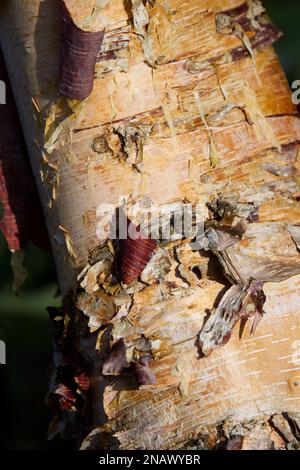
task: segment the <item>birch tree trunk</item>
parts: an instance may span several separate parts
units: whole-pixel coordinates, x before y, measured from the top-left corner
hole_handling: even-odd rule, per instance
[[[0,40],[12,84],[32,166],[46,217],[64,303],[60,312],[51,312],[58,330],[49,400],[55,414],[49,433],[74,437],[82,449],[116,448],[127,449],[231,448],[244,449],[296,448],[299,436],[300,368],[300,328],[299,305],[300,264],[299,245],[300,122],[287,82],[271,44],[281,36],[258,1],[224,0],[86,0],[65,2],[74,23],[85,31],[106,31],[97,61],[92,94],[81,102],[58,95],[60,41],[58,4],[55,0],[1,1]],[[99,224],[104,222],[103,203],[119,209],[121,197],[127,197],[131,208],[139,201],[157,204],[190,203],[204,206],[205,230],[198,250],[192,250],[189,239],[160,243],[142,276],[128,286],[120,285],[117,265],[111,261],[116,249],[99,235]],[[122,368],[112,361],[113,346],[123,343],[127,354]],[[157,381],[139,381],[138,368]],[[254,333],[244,320],[253,315],[256,329]],[[149,368],[140,360],[144,353],[151,354]]]

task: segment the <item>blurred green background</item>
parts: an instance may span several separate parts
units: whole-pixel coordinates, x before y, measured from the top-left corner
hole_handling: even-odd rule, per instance
[[[54,263],[51,254],[45,252],[32,245],[27,249],[26,264],[30,275],[17,298],[11,292],[12,275],[10,264],[10,257],[5,240],[0,233],[0,339],[6,341],[7,351],[7,365],[0,365],[0,449],[31,449],[54,448],[60,445],[56,442],[49,444],[45,439],[47,426],[50,418],[50,413],[43,400],[47,392],[49,367],[51,356],[53,328],[48,318],[46,307],[60,305],[61,299],[56,296],[57,288]],[[290,82],[300,78],[300,63],[298,59],[300,48],[300,32],[299,28],[300,10],[300,2],[289,0],[266,0],[265,4],[268,8],[271,18],[284,33],[285,37],[275,46]]]

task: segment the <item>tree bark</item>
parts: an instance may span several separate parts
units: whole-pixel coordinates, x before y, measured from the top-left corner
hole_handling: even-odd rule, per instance
[[[300,366],[299,305],[300,262],[299,243],[300,122],[288,85],[271,44],[280,37],[258,1],[218,0],[123,1],[85,0],[65,3],[75,24],[86,31],[105,31],[95,71],[92,95],[80,102],[58,95],[60,42],[58,4],[52,0],[24,2],[13,0],[1,2],[0,38],[46,219],[56,263],[60,287],[65,299],[61,312],[50,311],[59,330],[49,399],[56,414],[49,433],[74,437],[81,448],[161,449],[196,448],[238,448],[247,449],[296,448],[299,435]],[[103,222],[102,204],[111,204],[117,211],[121,197],[127,197],[131,208],[146,197],[154,204],[188,203],[202,205],[206,222],[201,249],[191,250],[189,238],[176,242],[160,243],[141,278],[129,286],[120,285],[117,265],[111,259],[117,251],[105,238],[99,241],[99,223]],[[156,384],[137,385],[140,355],[114,376],[101,374],[118,339],[123,341],[128,352],[140,338],[150,347],[151,361],[147,373],[156,375]],[[253,335],[247,322],[243,330],[238,323],[255,314],[260,320],[263,305],[264,315]],[[220,245],[225,232],[231,237],[229,245]],[[211,235],[219,239],[212,246]]]

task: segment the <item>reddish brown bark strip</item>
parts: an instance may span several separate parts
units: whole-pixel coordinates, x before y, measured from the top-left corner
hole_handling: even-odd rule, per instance
[[[264,24],[254,37],[250,41],[253,49],[256,50],[256,49],[260,50],[272,44],[278,40],[283,37],[283,33],[279,30],[272,24],[268,23],[269,24]],[[231,51],[231,56],[233,61],[239,60],[249,55],[249,53],[245,47],[241,45],[241,47],[236,48]]]
[[[76,26],[63,0],[60,0],[60,14],[62,26],[61,39],[60,62],[60,93],[71,99],[82,100],[88,97],[92,91],[94,78],[95,66],[105,31],[93,32],[85,31]]]
[[[136,233],[132,236],[129,230],[127,239],[121,241],[121,279],[122,283],[127,285],[137,279],[150,260],[156,246],[156,241],[145,236],[138,226],[135,229]],[[129,226],[134,227],[128,220]]]
[[[31,171],[21,128],[15,104],[3,58],[0,52],[0,79],[6,84],[6,104],[0,104],[0,199],[3,209],[3,217],[0,221],[0,229],[3,233],[7,241],[9,248],[13,251],[19,250],[25,248],[30,240],[34,242],[39,246],[48,250],[49,244],[48,237],[40,204],[39,199]]]
[[[244,32],[253,33],[253,36],[249,38],[251,45],[253,49],[261,49],[272,44],[281,38],[283,34],[271,21],[263,8],[257,11],[257,15],[251,19],[251,10],[247,1],[240,6],[223,12],[223,14],[230,18],[233,24],[239,24],[242,28]],[[234,49],[231,52],[232,60],[239,60],[246,56],[250,53],[244,45]]]

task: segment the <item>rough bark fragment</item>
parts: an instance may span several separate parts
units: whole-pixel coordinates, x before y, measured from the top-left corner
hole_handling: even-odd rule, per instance
[[[223,267],[225,274],[234,282],[241,282],[245,283],[252,279],[265,282],[280,282],[290,277],[295,276],[300,273],[300,259],[294,243],[285,223],[250,223],[247,227],[245,233],[241,239],[234,235],[234,227],[227,232],[224,228],[208,229],[205,236],[208,241],[208,249],[211,249],[219,259]],[[279,242],[283,243],[283,251],[279,253],[274,252],[273,249]]]
[[[210,354],[213,349],[227,343],[231,336],[232,331],[237,321],[241,318],[243,325],[250,317],[254,316],[251,333],[254,333],[263,315],[263,306],[266,300],[263,290],[263,284],[268,281],[279,282],[300,273],[300,259],[291,242],[291,237],[285,224],[265,224],[259,223],[259,208],[252,204],[238,204],[233,197],[226,200],[220,197],[208,205],[218,222],[215,222],[216,228],[209,229],[204,233],[200,247],[210,250],[219,258],[225,274],[234,285],[225,294],[217,307],[212,313],[199,334],[198,345],[204,355]],[[284,257],[274,255],[272,248],[280,239],[284,240]],[[257,219],[257,223],[252,222]]]
[[[251,329],[251,333],[255,332],[257,326],[263,315],[263,308],[266,298],[263,292],[261,282],[251,282],[250,285],[240,286],[233,286],[225,294],[215,311],[211,315],[208,320],[204,325],[199,335],[199,346],[202,353],[206,356],[210,354],[214,348],[225,345],[229,341],[234,327],[238,320],[244,321],[253,316],[254,320]]]

